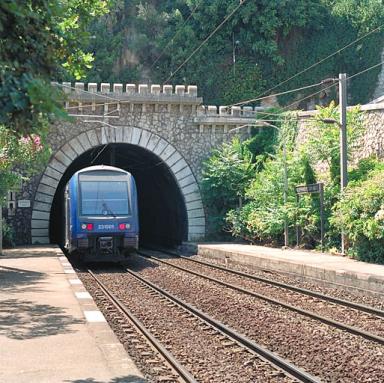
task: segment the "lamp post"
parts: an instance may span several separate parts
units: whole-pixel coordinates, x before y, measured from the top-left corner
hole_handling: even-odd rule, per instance
[[[286,206],[288,193],[288,176],[287,161],[286,142],[286,138],[284,135],[283,140],[283,159],[284,179],[283,196],[284,206]],[[230,130],[230,132],[238,130],[245,127],[270,127],[275,128],[278,132],[282,129],[277,126],[268,122],[264,121],[258,121],[253,124],[246,124],[236,128]],[[289,243],[288,224],[286,217],[284,220],[284,247],[287,248],[289,247]]]

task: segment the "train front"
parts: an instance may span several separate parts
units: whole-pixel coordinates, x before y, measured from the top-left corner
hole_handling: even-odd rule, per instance
[[[132,251],[138,247],[138,226],[137,193],[134,179],[129,173],[116,168],[104,166],[84,169],[77,173],[77,179],[73,185],[74,189],[72,194],[76,203],[71,203],[72,209],[71,215],[74,219],[72,223],[74,230],[73,235],[78,253],[83,261],[121,261]]]

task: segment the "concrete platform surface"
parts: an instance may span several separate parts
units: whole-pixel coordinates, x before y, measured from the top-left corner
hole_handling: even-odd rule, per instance
[[[349,286],[372,290],[377,292],[384,293],[384,265],[371,264],[351,259],[346,257],[312,251],[273,248],[242,244],[223,243],[219,244],[197,244],[197,251],[199,255],[221,259],[234,263],[260,267],[272,270],[293,273],[303,276],[311,277],[330,282],[340,283]]]
[[[58,382],[75,383],[108,383],[145,382],[142,376],[117,339],[93,301],[79,280],[59,248],[52,246],[6,250],[0,257],[0,382],[13,383],[54,383]]]

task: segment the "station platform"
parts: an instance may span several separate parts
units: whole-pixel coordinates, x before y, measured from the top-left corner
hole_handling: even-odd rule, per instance
[[[295,274],[299,276],[315,278],[325,282],[338,283],[347,286],[369,290],[380,293],[384,293],[384,265],[370,264],[345,257],[322,252],[288,249],[271,248],[260,246],[241,244],[228,243],[214,244],[202,243],[204,244],[197,244],[197,254],[204,257],[220,259],[228,263],[238,264]]]
[[[129,357],[80,281],[59,248],[54,246],[6,249],[0,257],[0,382],[15,383],[54,383],[58,382],[75,383],[106,383],[145,382],[141,374]]]

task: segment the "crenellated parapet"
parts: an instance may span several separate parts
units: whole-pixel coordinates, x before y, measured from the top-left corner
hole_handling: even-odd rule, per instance
[[[180,103],[200,105],[203,99],[197,96],[197,86],[193,85],[186,86],[182,85],[159,85],[137,84],[107,83],[87,83],[77,82],[73,84],[69,82],[59,83],[55,82],[52,84],[62,87],[66,95],[68,100],[75,101],[89,102],[107,99],[117,101],[142,102],[146,102],[150,103],[157,102],[165,103],[169,102],[174,103]]]
[[[248,106],[227,106],[203,105],[203,97],[198,97],[197,86],[193,85],[162,85],[107,83],[88,83],[78,82],[74,83],[66,82],[60,83],[54,82],[53,85],[61,87],[66,95],[65,107],[72,116],[85,117],[119,118],[123,106],[129,113],[140,112],[138,113],[166,112],[177,114],[186,114],[193,118],[193,123],[199,126],[200,132],[216,131],[226,133],[235,128],[252,123],[259,111],[264,108]]]

